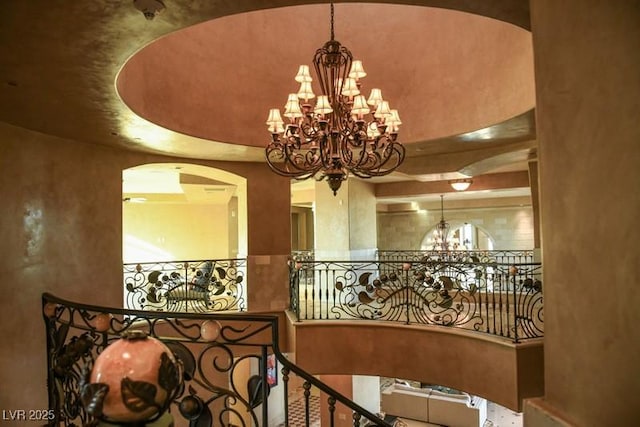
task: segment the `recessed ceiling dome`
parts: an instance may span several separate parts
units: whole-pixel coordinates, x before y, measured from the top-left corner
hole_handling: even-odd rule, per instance
[[[527,30],[508,23],[473,14],[429,7],[359,3],[335,5],[335,38],[352,51],[355,58],[362,60],[367,72],[362,86],[384,88],[384,98],[401,111],[403,123],[399,139],[404,143],[430,140],[480,129],[516,116],[534,107],[535,100],[531,35]],[[209,140],[259,147],[264,146],[269,138],[263,123],[270,108],[282,108],[289,94],[298,90],[294,77],[300,64],[309,64],[316,50],[329,39],[329,5],[311,5],[264,10],[223,17],[177,31],[148,45],[131,57],[123,67],[117,78],[117,89],[124,102],[138,115],[156,124],[177,132]]]

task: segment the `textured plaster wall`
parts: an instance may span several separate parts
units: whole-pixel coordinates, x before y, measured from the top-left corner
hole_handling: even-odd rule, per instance
[[[465,223],[473,224],[490,235],[494,241],[494,249],[533,249],[534,245],[533,214],[531,206],[483,209],[445,210],[444,215],[452,230]],[[378,248],[382,250],[415,250],[420,249],[421,244],[426,235],[439,222],[441,215],[440,210],[429,210],[422,212],[406,212],[396,213],[378,212]]]
[[[331,192],[326,182],[322,181],[315,184],[316,188],[315,207],[314,213],[315,245],[314,250],[317,258],[326,260],[333,259],[341,260],[350,259],[373,259],[376,247],[376,203],[373,185],[353,180],[344,181],[336,196]]]
[[[100,149],[88,144],[74,144],[0,124],[0,193],[3,199],[0,220],[0,269],[2,296],[0,300],[2,347],[0,351],[0,401],[6,409],[46,409],[46,362],[44,324],[41,313],[40,293],[47,291],[69,299],[110,306],[122,306],[121,168],[116,166],[120,161],[114,151]]]
[[[332,425],[335,427],[349,427],[353,426],[352,410],[338,402],[335,406],[334,412],[333,425],[331,422],[328,401],[328,395],[320,391],[321,426],[327,426]],[[352,375],[319,375],[318,379],[331,387],[349,399],[353,399],[352,390]]]
[[[517,345],[505,340],[473,332],[461,331],[454,328],[393,325],[383,322],[315,321],[297,323],[295,327],[296,353],[296,363],[302,368],[313,374],[356,375],[380,376],[409,379],[428,383],[444,385],[484,397],[503,406],[520,411],[521,398],[541,395],[543,388],[543,364],[542,343],[538,341]],[[527,365],[519,366],[519,360],[525,360]]]
[[[157,162],[182,162],[186,160],[108,149],[100,146],[55,138],[0,123],[0,192],[2,199],[0,222],[0,275],[2,279],[0,305],[0,331],[3,341],[0,352],[0,403],[3,409],[40,409],[46,407],[46,365],[44,324],[41,313],[40,294],[45,291],[67,299],[105,306],[122,306],[122,170],[142,164]],[[255,310],[276,305],[284,307],[288,301],[286,256],[290,253],[289,182],[270,172],[266,166],[247,163],[200,162],[206,166],[224,169],[247,178],[249,284],[251,295],[249,310]],[[260,266],[251,271],[252,263]],[[285,212],[277,216],[272,212]]]
[[[376,199],[373,185],[365,182],[355,180],[351,180],[348,185],[349,203],[349,227],[350,247],[351,251],[363,251],[375,249],[377,240],[376,231]]]
[[[337,195],[333,195],[325,181],[315,182],[315,191],[314,240],[314,249],[317,259],[348,259],[349,243],[349,207],[348,188],[349,182],[344,183]]]
[[[636,1],[531,1],[537,96],[537,131],[539,146],[545,299],[545,398],[525,408],[525,426],[558,426],[560,418],[579,426],[611,426],[636,425],[638,421],[637,405],[640,394],[640,287],[640,253],[638,243],[638,214],[640,210],[640,48],[640,3]]]
[[[178,260],[216,259],[230,258],[228,212],[228,205],[199,204],[183,204],[123,203],[123,234],[135,238],[123,248],[125,262],[140,262]],[[157,251],[170,254],[170,258],[160,258],[153,253]],[[153,250],[145,250],[146,245],[136,245],[136,242],[143,242],[153,247]]]

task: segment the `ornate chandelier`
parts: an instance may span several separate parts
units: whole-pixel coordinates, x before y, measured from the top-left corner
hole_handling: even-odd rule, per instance
[[[353,60],[351,52],[334,39],[334,6],[331,2],[331,39],[316,51],[313,62],[321,93],[317,98],[312,88],[312,78],[307,65],[301,65],[295,79],[300,85],[298,92],[289,94],[283,115],[290,121],[285,125],[278,108],[271,109],[266,123],[272,138],[266,149],[266,159],[271,169],[278,174],[300,180],[311,178],[321,180],[326,178],[335,196],[344,180],[351,174],[361,178],[368,178],[389,174],[403,162],[405,153],[404,147],[397,141],[398,129],[401,122],[397,110],[390,109],[389,103],[382,98],[381,89],[373,88],[369,97],[365,98],[360,91],[361,86],[360,79],[366,76],[361,60]],[[316,97],[315,106],[311,101]]]

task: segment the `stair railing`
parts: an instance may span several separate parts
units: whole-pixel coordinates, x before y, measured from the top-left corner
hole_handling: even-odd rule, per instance
[[[74,303],[46,293],[42,295],[43,315],[46,324],[49,408],[55,416],[49,423],[53,426],[94,425],[107,411],[90,398],[88,406],[86,390],[92,390],[90,373],[99,355],[110,345],[132,331],[159,339],[169,350],[180,365],[181,383],[170,402],[169,413],[174,419],[182,417],[193,427],[234,426],[293,426],[290,408],[299,402],[305,415],[303,425],[310,426],[319,409],[312,408],[312,397],[326,398],[328,413],[323,413],[329,425],[334,425],[336,405],[340,403],[351,410],[354,427],[361,425],[391,427],[388,423],[360,406],[290,361],[280,350],[277,316],[240,314],[209,314],[154,312],[118,309]],[[135,405],[149,406],[151,385],[129,387],[127,395]],[[128,380],[141,384],[134,377]]]

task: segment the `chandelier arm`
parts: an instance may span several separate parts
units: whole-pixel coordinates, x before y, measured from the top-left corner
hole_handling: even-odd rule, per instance
[[[373,170],[378,169],[382,161],[382,155],[376,150],[368,150],[366,145],[361,151],[362,154],[360,162],[358,164],[359,167],[364,170]]]
[[[379,153],[373,152],[366,152],[365,149],[362,149],[358,158],[357,161],[352,162],[350,166],[356,176],[364,177],[368,177],[376,171],[381,160]]]
[[[375,176],[383,176],[392,172],[401,164],[404,159],[405,151],[404,146],[396,142],[395,142],[384,150],[388,152],[384,157],[384,159],[380,156],[380,162],[374,167],[366,168],[362,167],[353,169],[354,176],[355,175],[362,178],[369,178]],[[392,162],[391,167],[383,169],[385,165],[389,164],[389,162]]]
[[[299,126],[299,134],[301,131],[303,137],[310,140],[314,139],[317,134],[320,130],[316,120],[308,117],[305,117],[302,121]]]
[[[315,150],[312,149],[305,152],[306,153],[290,151],[287,156],[288,159],[291,159],[291,165],[297,170],[302,172],[311,171],[313,176],[324,167],[321,157],[317,153],[317,149]],[[305,143],[306,146],[308,143]]]
[[[302,153],[298,152],[294,149],[294,144],[289,142],[283,142],[278,140],[269,144],[266,149],[266,155],[267,163],[273,171],[281,175],[291,177],[309,177],[315,175],[323,166],[311,152]]]
[[[286,169],[280,168],[277,163],[273,163],[268,160],[267,163],[271,170],[277,174],[285,177],[297,179],[301,180],[311,178],[318,172],[313,170],[309,171],[299,171],[293,172]]]
[[[353,152],[350,148],[348,143],[346,144],[341,144],[339,148],[339,155],[341,160],[345,166],[350,168],[353,164]],[[349,137],[342,135],[342,141],[349,141]]]
[[[348,169],[357,168],[364,164],[366,162],[367,152],[367,144],[368,140],[365,133],[359,131],[357,125],[351,116],[350,116],[344,120],[346,123],[342,132],[342,139],[345,143],[342,144],[340,148],[340,156],[344,164]],[[355,155],[356,151],[359,151],[359,155]]]
[[[351,149],[346,143],[344,146],[343,155],[345,159],[345,163],[348,164],[350,169],[359,169],[364,167],[367,163],[368,158],[370,154],[366,150],[366,141],[355,146],[355,148],[361,148],[357,157],[355,154],[355,150]]]
[[[326,135],[322,135],[320,142],[322,146],[321,155],[321,159],[322,163],[326,169],[333,167],[334,160],[330,138]]]
[[[381,168],[392,159],[397,156],[396,161],[394,165],[390,167],[394,170],[404,161],[405,153],[405,148],[402,144],[392,141],[391,141],[389,145],[384,149],[385,154],[385,160],[381,163],[380,168]]]
[[[305,117],[298,130],[302,133],[302,137],[306,142],[302,145],[312,145],[315,141],[315,149],[318,154],[318,161],[323,168],[327,169],[333,167],[332,146],[325,131],[322,130],[318,122],[318,116],[314,117],[311,113]]]

